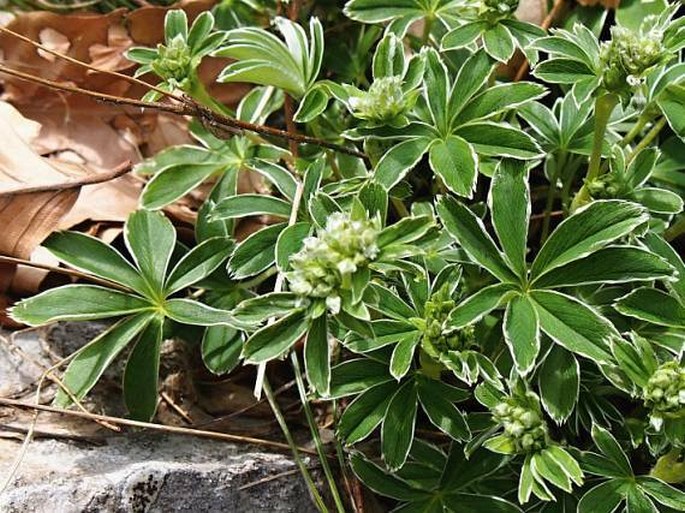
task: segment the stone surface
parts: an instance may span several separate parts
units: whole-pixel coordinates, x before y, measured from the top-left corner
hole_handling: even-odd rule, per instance
[[[31,443],[13,485],[0,496],[0,511],[8,513],[146,512],[239,513],[274,512],[308,513],[316,511],[294,463],[284,455],[260,452],[241,446],[184,436],[149,434],[127,434],[110,437],[101,445],[51,440],[37,440]],[[9,469],[20,447],[20,442],[0,439],[0,469]]]
[[[308,513],[316,511],[302,478],[289,455],[265,451],[256,446],[238,445],[196,437],[130,430],[115,434],[88,420],[41,412],[36,425],[34,437],[10,486],[0,496],[0,513],[95,513],[240,512]],[[46,329],[18,333],[13,337],[7,331],[0,331],[0,397],[11,397],[33,403],[36,382],[44,370],[89,341],[107,326],[101,323],[62,323]],[[21,451],[21,442],[33,416],[30,411],[0,407],[0,487]],[[83,404],[91,411],[117,416],[125,416],[119,385],[121,378],[121,361],[117,361],[105,374]],[[162,380],[177,367],[172,354],[163,356]],[[56,387],[47,383],[40,401],[50,403]]]

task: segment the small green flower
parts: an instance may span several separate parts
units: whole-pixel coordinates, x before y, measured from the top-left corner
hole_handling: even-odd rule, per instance
[[[536,452],[546,447],[549,443],[549,437],[547,425],[543,418],[539,399],[537,395],[530,391],[522,395],[509,396],[495,406],[492,411],[494,421],[502,425],[503,429],[502,436],[507,439],[516,454],[526,454]]]
[[[449,284],[446,284],[434,293],[425,305],[425,313],[423,329],[422,347],[427,354],[435,359],[439,359],[440,355],[449,351],[461,351],[474,345],[475,337],[475,331],[472,324],[459,330],[454,330],[446,335],[445,323],[456,302],[450,297]]]
[[[185,39],[180,34],[171,40],[167,46],[160,44],[156,47],[158,55],[150,64],[155,73],[166,82],[174,82],[181,89],[183,89],[183,84],[192,71],[191,64],[191,51]]]
[[[487,18],[495,17],[496,18],[507,17],[512,16],[517,9],[519,4],[519,0],[482,0],[480,10],[482,15]]]
[[[610,172],[587,184],[588,191],[594,199],[612,199],[621,198],[629,194],[631,189],[624,173]]]
[[[413,103],[410,99],[410,95],[406,95],[402,89],[402,78],[398,76],[391,76],[377,79],[372,84],[367,92],[362,92],[358,95],[350,98],[349,102],[353,115],[360,119],[382,123],[389,122],[394,120],[405,113],[412,107]]]
[[[352,275],[378,257],[377,237],[381,228],[379,219],[354,220],[348,213],[337,212],[331,215],[328,219],[325,227],[316,236],[305,239],[303,248],[290,258],[292,271],[286,275],[290,285],[290,290],[299,295],[308,298],[325,298],[328,309],[333,313],[338,313],[341,305],[341,291],[352,287]]]
[[[611,91],[617,92],[635,87],[641,84],[646,74],[658,65],[670,60],[671,54],[662,45],[663,33],[658,29],[634,31],[624,27],[616,26],[611,29],[612,39],[602,45],[600,56],[604,71],[603,81],[606,88]]]
[[[658,368],[649,379],[643,393],[643,399],[645,403],[652,411],[651,417],[651,421],[655,428],[660,429],[664,417],[677,417],[681,415],[685,412],[685,367],[680,365],[678,361],[669,361]]]

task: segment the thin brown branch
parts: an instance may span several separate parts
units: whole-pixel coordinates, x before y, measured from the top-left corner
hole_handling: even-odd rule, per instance
[[[182,116],[196,116],[203,124],[220,129],[239,129],[293,141],[303,144],[312,144],[364,159],[366,155],[362,152],[344,146],[301,134],[292,134],[287,131],[263,125],[254,124],[219,114],[187,98],[183,105],[179,105],[167,103],[157,103],[106,94],[60,83],[16,70],[0,64],[0,72],[53,89],[89,96],[103,102],[146,109],[150,109]]]
[[[128,173],[132,168],[132,162],[128,161],[119,165],[110,171],[88,175],[82,178],[49,184],[31,185],[14,189],[10,189],[0,190],[0,197],[34,193],[61,191],[75,188],[107,182],[120,177]]]
[[[87,69],[94,72],[106,74],[152,90],[162,95],[183,103],[188,99],[165,90],[134,77],[126,74],[110,70],[104,70],[93,66],[89,64],[49,48],[23,35],[4,27],[0,27],[0,32],[4,32],[45,52],[53,55],[58,58]]]
[[[548,30],[559,17],[566,6],[566,0],[555,0],[553,7],[544,19],[540,26],[544,30]],[[517,82],[525,77],[529,70],[530,64],[526,58],[519,68],[513,80]]]
[[[12,399],[0,398],[0,406],[4,406],[27,410],[42,411],[83,418],[95,421],[103,421],[118,425],[147,429],[175,434],[194,436],[210,439],[266,446],[282,450],[290,450],[287,444],[270,440],[211,431],[207,431],[177,426],[171,426],[122,418],[79,411],[67,410],[46,405],[28,403]],[[317,454],[313,450],[305,448],[297,448],[302,452],[309,454]]]
[[[1,255],[0,256],[0,262],[8,263],[16,265],[20,265],[48,271],[72,276],[111,288],[115,288],[124,291],[129,291],[131,290],[117,283],[97,277],[87,273],[72,269],[53,266],[19,258]]]

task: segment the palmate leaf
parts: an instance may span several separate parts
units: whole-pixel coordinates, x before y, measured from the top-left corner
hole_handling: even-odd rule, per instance
[[[277,321],[262,328],[249,337],[243,348],[243,355],[246,363],[258,364],[281,356],[289,350],[305,333],[311,324],[305,309],[300,308],[285,316]]]

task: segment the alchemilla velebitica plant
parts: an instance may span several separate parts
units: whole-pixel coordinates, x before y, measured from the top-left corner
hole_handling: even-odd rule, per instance
[[[389,507],[404,512],[630,512],[685,511],[685,265],[676,248],[683,241],[685,180],[685,20],[680,3],[651,2],[649,16],[607,15],[601,8],[580,7],[550,31],[516,19],[517,0],[421,1],[349,0],[342,10],[326,2],[306,1],[282,18],[285,6],[253,1],[228,16],[220,6],[189,21],[182,10],[168,11],[163,45],[130,49],[127,56],[159,85],[145,100],[163,102],[165,90],[201,105],[190,129],[196,143],[168,148],[136,168],[147,180],[139,210],[126,222],[122,252],[88,236],[68,232],[53,234],[43,245],[66,264],[97,277],[98,285],[76,284],[52,289],[16,304],[11,315],[30,326],[62,320],[115,319],[108,330],[71,356],[56,403],[65,407],[85,397],[117,355],[129,354],[122,382],[130,416],[148,421],[155,413],[161,341],[191,324],[205,329],[199,349],[209,370],[224,375],[239,365],[257,366],[257,386],[270,396],[268,362],[289,358],[334,504],[328,506],[310,479],[306,482],[320,511],[357,508],[336,483],[309,401],[327,404],[335,421],[339,472],[351,471]],[[198,65],[208,56],[231,58],[216,80],[254,84],[234,111],[212,97],[198,76]],[[194,247],[182,245],[162,209],[202,185],[212,186],[196,216]],[[525,58],[531,67],[529,79],[515,81],[501,64]],[[238,193],[238,178],[248,172],[262,180],[264,193]],[[264,218],[260,229],[238,239],[236,229],[243,218]],[[242,131],[216,131],[211,116],[234,119]],[[284,131],[258,129],[266,124],[284,126]]]

